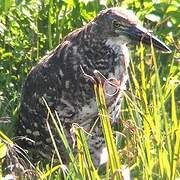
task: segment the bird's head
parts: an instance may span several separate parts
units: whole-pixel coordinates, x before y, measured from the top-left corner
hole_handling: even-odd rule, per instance
[[[136,43],[141,41],[141,42],[145,44],[150,45],[152,41],[154,47],[155,47],[160,50],[166,52],[171,52],[171,51],[164,43],[154,36],[146,29],[138,24],[138,19],[131,11],[119,8],[115,7],[117,8],[110,8],[100,12],[100,14],[96,17],[92,23],[92,31],[95,32],[98,37],[106,39],[110,39],[122,44]]]

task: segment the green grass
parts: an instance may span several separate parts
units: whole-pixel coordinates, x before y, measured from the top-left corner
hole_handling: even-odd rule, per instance
[[[177,175],[179,178],[178,162],[180,147],[179,141],[180,125],[177,118],[176,113],[176,106],[174,94],[175,88],[179,85],[173,81],[173,77],[172,72],[169,72],[166,77],[167,81],[163,86],[160,81],[159,72],[154,51],[151,52],[151,56],[152,64],[151,68],[150,77],[145,71],[146,67],[143,52],[141,47],[140,56],[140,71],[141,85],[137,80],[135,69],[132,62],[132,68],[134,72],[132,74],[132,78],[133,84],[130,89],[133,99],[129,99],[126,95],[128,109],[128,113],[130,113],[132,122],[134,123],[137,129],[136,139],[137,147],[137,165],[141,170],[142,175],[143,179],[174,179]],[[167,107],[168,99],[171,101],[171,109]],[[171,71],[173,64],[172,62],[170,69]],[[171,78],[168,77],[171,73]]]
[[[69,155],[70,163],[66,166],[62,165],[61,159],[54,140],[53,143],[58,159],[58,164],[54,165],[54,159],[48,164],[43,166],[39,165],[33,170],[43,179],[59,179],[63,176],[67,179],[103,179],[108,179],[113,177],[117,179],[122,179],[122,168],[127,167],[133,179],[174,179],[180,177],[180,112],[179,99],[180,95],[179,86],[180,81],[179,53],[179,25],[180,19],[178,10],[179,6],[176,0],[167,1],[163,0],[158,3],[154,3],[151,1],[107,1],[102,4],[98,1],[90,1],[86,3],[77,1],[56,1],[58,0],[43,1],[26,0],[18,1],[12,0],[8,1],[4,0],[0,2],[0,109],[0,179],[2,179],[4,167],[2,165],[4,158],[9,150],[14,147],[12,138],[14,122],[17,118],[20,97],[21,87],[29,71],[46,52],[50,50],[62,41],[63,37],[71,31],[81,26],[92,19],[103,8],[113,6],[120,6],[132,9],[144,23],[147,26],[154,30],[156,34],[164,40],[174,52],[170,54],[155,53],[152,47],[147,50],[143,49],[142,45],[138,46],[132,53],[130,72],[129,88],[124,94],[124,99],[119,122],[118,127],[111,127],[105,106],[104,97],[101,85],[96,85],[94,89],[96,93],[97,104],[100,106],[99,113],[103,131],[107,146],[110,160],[103,169],[104,173],[93,165],[89,151],[87,140],[89,135],[76,125],[73,126],[76,137],[78,152],[77,156],[75,157],[69,143],[66,138],[58,116],[53,116],[49,110],[49,115],[54,123],[54,126],[57,130],[59,138],[63,141],[65,148]],[[49,126],[49,130],[52,140],[51,129]]]

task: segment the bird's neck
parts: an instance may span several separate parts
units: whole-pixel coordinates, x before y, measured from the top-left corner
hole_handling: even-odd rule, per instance
[[[115,78],[119,79],[119,75],[122,74],[122,71],[126,71],[129,64],[130,59],[128,50],[125,39],[121,37],[111,38],[110,37],[105,39],[102,38],[93,33],[91,33],[91,29],[87,28],[83,34],[87,34],[86,35],[81,37],[83,37],[83,48],[86,50],[83,52],[86,52],[85,55],[88,62],[86,63],[91,63],[92,67],[102,72],[106,73],[106,70],[109,77],[114,76]],[[104,64],[104,69],[103,70],[103,66]],[[107,66],[105,66],[106,63]],[[111,68],[112,65],[112,70]],[[113,71],[113,75],[112,74]]]
[[[116,54],[118,54],[118,55],[122,61],[123,60],[125,62],[125,66],[128,67],[129,65],[129,61],[130,59],[128,49],[128,48],[126,43],[127,42],[122,39],[118,37],[114,38],[108,38],[106,41],[106,46],[107,46],[112,49],[113,49]]]

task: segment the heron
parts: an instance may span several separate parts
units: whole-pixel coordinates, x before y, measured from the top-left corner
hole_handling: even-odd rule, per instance
[[[161,51],[170,52],[170,48],[152,34],[140,24],[138,19],[131,11],[116,7],[103,10],[91,21],[82,27],[68,34],[60,44],[50,53],[44,56],[40,61],[29,73],[23,86],[19,117],[17,124],[17,134],[31,139],[35,142],[30,141],[24,142],[20,145],[30,151],[34,151],[39,158],[47,159],[51,157],[53,152],[53,147],[46,123],[47,117],[47,109],[42,98],[44,98],[52,112],[56,111],[61,122],[68,140],[72,143],[70,132],[73,123],[76,123],[88,132],[94,124],[98,116],[98,109],[95,96],[93,89],[93,82],[83,74],[87,74],[91,77],[95,77],[95,72],[99,73],[104,90],[108,113],[111,121],[116,122],[119,120],[120,106],[128,78],[128,69],[130,61],[128,47],[132,44],[142,43],[150,46],[151,42],[155,48]],[[91,132],[91,136],[88,140],[90,150],[95,165],[99,165],[101,154],[105,145],[105,141],[102,134],[102,129],[100,123],[97,123]],[[55,134],[55,139],[60,153],[65,163],[69,160],[66,159],[67,156],[62,142]]]

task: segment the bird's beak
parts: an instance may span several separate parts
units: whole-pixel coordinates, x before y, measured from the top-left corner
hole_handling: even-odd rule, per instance
[[[145,44],[150,45],[152,43],[154,47],[162,51],[169,53],[171,53],[171,51],[169,47],[167,46],[161,41],[156,37],[151,34],[148,30],[143,27],[139,25],[137,25],[132,27],[131,28],[129,34],[131,37],[132,38],[137,41],[140,41]]]

